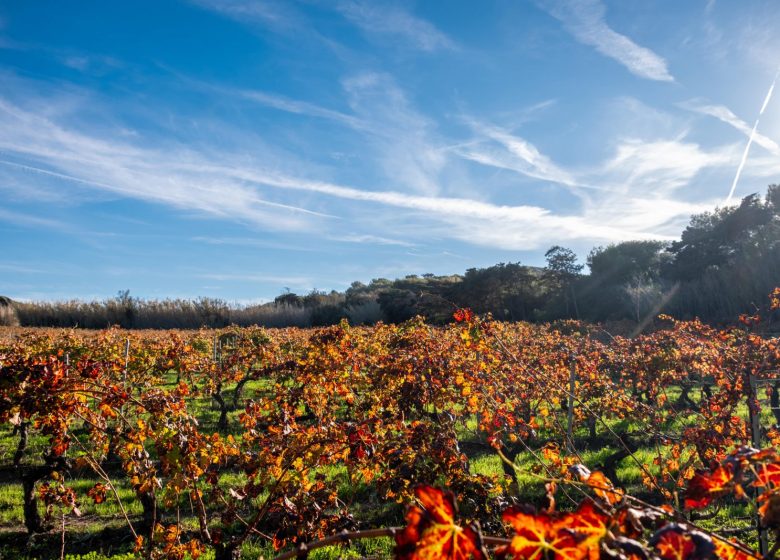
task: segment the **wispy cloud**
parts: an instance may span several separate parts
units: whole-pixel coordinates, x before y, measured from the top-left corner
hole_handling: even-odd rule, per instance
[[[613,30],[605,21],[606,10],[601,0],[539,0],[540,5],[554,17],[562,22],[565,28],[580,42],[593,47],[600,53],[617,61],[638,77],[661,81],[674,81],[663,58],[649,49],[638,45],[628,37]]]
[[[460,146],[453,147],[452,151],[461,157],[481,164],[514,171],[527,176],[568,186],[577,186],[577,182],[571,174],[558,166],[526,139],[512,134],[502,128],[471,119],[467,119],[468,123],[479,136],[476,141]],[[485,146],[485,141],[491,141],[490,145]]]
[[[713,104],[708,104],[701,100],[691,100],[680,104],[681,108],[694,112],[713,117],[731,126],[749,138],[752,132],[752,127],[736,115],[726,106]],[[780,147],[775,141],[760,133],[756,132],[753,138],[754,142],[769,151],[780,156]]]
[[[428,52],[440,50],[451,50],[457,48],[455,43],[445,34],[429,22],[413,15],[396,5],[382,4],[372,1],[358,1],[351,0],[340,2],[337,7],[338,11],[367,34],[372,37],[401,38],[408,44],[417,49]]]
[[[298,3],[285,0],[188,0],[193,4],[204,9],[209,10],[242,24],[266,38],[268,31],[295,43],[296,48],[300,48],[304,43],[310,43],[319,47],[324,47],[330,52],[340,57],[346,56],[350,51],[336,40],[321,34]]]
[[[29,142],[17,143],[14,149],[23,154],[69,170],[69,177],[78,178],[91,186],[126,196],[169,204],[181,208],[196,209],[228,219],[249,219],[265,227],[309,230],[308,222],[290,220],[283,216],[274,222],[268,214],[278,217],[279,212],[268,213],[258,208],[257,185],[311,193],[341,199],[412,211],[429,223],[432,231],[473,244],[515,249],[537,247],[554,230],[559,239],[576,239],[586,235],[591,238],[606,240],[657,237],[651,233],[616,228],[592,222],[581,216],[563,216],[534,205],[500,205],[463,198],[421,196],[395,191],[370,191],[325,181],[306,179],[261,168],[216,161],[214,157],[161,153],[123,145],[110,145],[94,138],[82,137],[45,121],[32,121],[40,135],[35,137],[36,147]],[[94,149],[91,156],[81,157],[63,150],[63,141],[79,154],[86,145]],[[0,135],[0,150],[12,149],[10,140]],[[84,180],[85,176],[105,176],[103,181]],[[147,167],[155,168],[154,175]],[[54,143],[44,141],[54,138]]]
[[[268,91],[233,87],[204,81],[182,73],[167,66],[163,66],[178,82],[207,95],[228,96],[272,109],[291,114],[323,119],[333,122],[358,130],[365,131],[369,128],[366,122],[353,115],[314,103]]]
[[[66,223],[60,221],[24,213],[0,207],[0,222],[5,222],[23,226],[40,228],[40,227],[62,231],[67,231],[71,229]]]
[[[358,130],[365,130],[367,127],[366,123],[354,116],[307,102],[288,98],[284,96],[256,90],[233,90],[233,93],[246,99],[277,110],[299,115],[303,115],[327,119]]]
[[[616,228],[597,216],[573,215],[560,215],[539,206],[527,205],[499,205],[465,198],[416,196],[394,191],[368,191],[327,182],[304,180],[293,177],[265,174],[244,169],[232,171],[245,180],[279,188],[313,192],[339,198],[370,203],[420,212],[429,218],[440,222],[439,226],[433,223],[428,232],[441,234],[474,244],[509,249],[522,249],[537,248],[550,239],[551,232],[555,232],[555,238],[565,240],[585,238],[610,241],[625,239],[656,239],[664,236],[650,231],[644,231],[627,223]]]
[[[425,239],[455,240],[472,245],[513,250],[538,249],[552,242],[610,242],[628,239],[667,239],[680,233],[672,228],[685,223],[690,214],[708,207],[713,201],[686,202],[684,190],[700,171],[735,162],[734,145],[708,151],[682,137],[663,140],[626,139],[618,143],[615,154],[591,169],[566,168],[541,152],[531,141],[502,128],[473,119],[471,127],[478,143],[456,157],[431,118],[418,113],[406,95],[388,75],[362,73],[343,82],[351,113],[368,127],[370,134],[361,134],[363,156],[378,158],[371,177],[349,180],[271,147],[256,135],[230,149],[211,143],[191,143],[187,146],[146,136],[118,137],[113,130],[81,118],[78,105],[71,101],[63,109],[51,98],[49,116],[43,116],[23,102],[0,99],[0,166],[10,167],[33,183],[64,185],[108,195],[142,200],[267,230],[281,230],[335,241],[405,246]],[[545,207],[539,202],[500,204],[479,188],[457,191],[447,181],[443,171],[465,158],[495,167],[510,166],[519,173],[569,189],[586,184],[598,187],[565,206]],[[252,245],[253,241],[204,237],[203,242]],[[287,99],[270,101],[305,111],[313,110]],[[501,156],[500,161],[478,160],[478,147],[483,155]],[[375,168],[385,168],[387,180],[382,180]],[[466,168],[463,183],[473,177]]]
[[[388,181],[422,193],[434,194],[438,191],[440,174],[447,162],[443,142],[436,137],[435,124],[431,119],[414,109],[406,94],[389,74],[378,72],[364,72],[348,76],[341,81],[341,88],[350,111],[340,111],[309,102],[265,91],[222,87],[204,83],[184,76],[179,78],[202,90],[234,96],[270,108],[292,114],[326,120],[353,130],[361,136],[360,151],[351,157],[366,161],[373,160],[376,170],[384,171]]]
[[[301,19],[290,3],[271,0],[189,0],[194,4],[206,9],[214,11],[241,22],[253,24],[259,23],[265,26],[282,30],[287,30],[298,27]]]
[[[479,135],[476,140],[451,148],[458,155],[484,165],[511,170],[523,175],[571,188],[580,198],[581,210],[568,217],[550,215],[538,221],[548,232],[551,224],[559,220],[560,230],[556,230],[556,239],[592,237],[607,239],[614,234],[621,239],[636,238],[674,239],[691,215],[712,208],[718,200],[710,193],[702,199],[690,203],[692,195],[685,190],[705,170],[725,170],[735,164],[739,147],[734,143],[709,150],[685,139],[686,132],[678,133],[674,138],[658,139],[625,138],[618,140],[612,155],[601,162],[582,168],[565,168],[543,154],[527,140],[509,132],[483,123],[475,123],[472,118],[472,127]],[[499,235],[486,231],[483,235],[497,244]],[[644,107],[638,106],[632,109],[644,112]]]
[[[308,288],[313,285],[313,279],[305,276],[280,276],[257,273],[225,274],[227,273],[205,273],[195,275],[203,279],[214,280],[222,282],[266,282],[295,287],[301,287]]]
[[[295,245],[288,243],[246,236],[247,237],[228,237],[196,236],[191,239],[196,242],[219,246],[225,245],[230,246],[247,247],[271,249],[290,251],[316,252],[318,249],[310,245]]]
[[[440,175],[446,163],[446,154],[441,150],[442,143],[436,139],[436,123],[415,109],[404,92],[390,75],[383,73],[367,72],[351,76],[341,82],[352,112],[367,126],[372,137],[367,138],[360,157],[373,156],[379,169],[383,171],[389,181],[423,194],[437,194],[440,189]]]
[[[712,150],[706,150],[694,142],[688,142],[680,138],[648,141],[636,138],[623,139],[618,145],[614,156],[599,166],[594,174],[602,181],[612,183],[613,188],[629,192],[641,193],[645,196],[652,194],[658,197],[667,198],[686,185],[704,169],[720,167],[724,168],[733,164],[736,156],[735,145],[730,145]]]
[[[301,229],[311,225],[311,220],[325,218],[324,214],[296,206],[265,199],[255,190],[234,180],[191,172],[191,164],[200,160],[204,155],[176,146],[156,150],[66,128],[56,122],[0,99],[0,150],[3,154],[0,164],[15,167],[27,175],[29,182],[35,183],[37,176],[58,179],[124,196],[171,205],[186,210],[194,210],[219,217],[243,220],[277,229]]]
[[[413,247],[417,245],[406,241],[368,234],[352,234],[350,235],[337,235],[329,236],[328,239],[341,242],[361,244],[382,245],[390,246]]]
[[[62,51],[53,51],[54,56],[62,62],[66,66],[81,72],[105,73],[122,67],[122,63],[115,58],[108,56],[81,53]]]
[[[10,263],[0,263],[0,270],[3,270],[9,272],[21,274],[52,274],[54,271],[47,271],[42,268],[30,267],[25,265],[21,265]]]
[[[761,117],[766,109],[772,97],[775,86],[780,75],[780,69],[779,67],[765,97],[757,118],[749,136],[739,165],[726,200],[726,204],[730,203],[736,190],[742,172],[748,157],[750,148],[755,139],[760,121]]]

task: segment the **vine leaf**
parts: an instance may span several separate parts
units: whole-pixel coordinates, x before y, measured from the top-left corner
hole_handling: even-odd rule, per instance
[[[571,467],[570,471],[580,479],[580,481],[588,485],[600,499],[610,506],[619,502],[623,497],[625,493],[623,490],[615,488],[611,481],[602,472],[597,470],[592,472],[580,463]]]
[[[757,471],[756,478],[754,482],[754,486],[759,487],[766,487],[771,485],[776,488],[780,488],[780,461],[767,464],[762,464],[758,466]]]
[[[711,558],[716,551],[714,543],[710,537],[700,531],[692,530],[682,525],[675,523],[670,523],[658,530],[651,538],[649,542],[656,549],[658,556],[664,560],[690,560]]]
[[[509,545],[500,552],[500,556],[508,556],[512,558],[533,560],[544,557],[549,553],[562,560],[598,560],[600,540],[607,534],[607,516],[598,511],[592,501],[584,501],[575,512],[559,515],[543,512],[536,513],[526,508],[514,507],[504,512],[503,519],[512,526],[514,533]]]
[[[758,560],[761,556],[751,555],[746,553],[729,543],[719,539],[715,539],[713,542],[715,549],[715,553],[717,557],[723,560]]]
[[[700,472],[696,474],[690,482],[686,493],[685,502],[685,509],[691,509],[703,508],[711,503],[714,498],[724,495],[729,492],[734,481],[734,474],[732,464],[727,464],[719,466],[710,472]]]
[[[471,558],[478,560],[486,560],[487,556],[483,548],[480,529],[475,523],[465,527],[455,524],[456,506],[453,494],[427,485],[420,485],[415,490],[415,494],[422,507],[414,505],[409,508],[406,514],[407,525],[404,530],[396,535],[396,558],[403,560],[467,560]]]

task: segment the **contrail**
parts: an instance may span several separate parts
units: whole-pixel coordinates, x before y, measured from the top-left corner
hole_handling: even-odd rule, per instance
[[[730,203],[734,194],[744,166],[747,160],[748,154],[755,137],[760,118],[764,112],[770,100],[777,81],[780,74],[780,66],[777,72],[765,98],[758,116],[753,127],[744,151],[728,196],[725,202],[726,206]]]

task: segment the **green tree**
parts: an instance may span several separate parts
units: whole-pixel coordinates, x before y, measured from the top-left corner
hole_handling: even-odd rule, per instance
[[[609,284],[620,285],[628,283],[638,277],[642,277],[654,281],[660,278],[662,265],[670,256],[664,251],[666,243],[659,241],[628,241],[603,247],[596,247],[589,254],[586,261],[590,270],[592,279],[597,279],[601,286]]]
[[[664,276],[673,280],[685,281],[697,278],[706,270],[733,264],[744,251],[756,248],[756,242],[759,238],[758,231],[773,219],[772,206],[780,196],[771,187],[768,196],[772,197],[768,204],[764,204],[756,193],[744,198],[739,206],[723,208],[693,216],[690,223],[683,232],[680,241],[673,242],[668,249],[673,258],[664,270]]]
[[[570,296],[575,314],[575,317],[579,318],[579,313],[574,285],[576,280],[580,275],[584,265],[577,263],[577,255],[570,249],[555,245],[548,250],[545,254],[547,265],[545,269],[545,275],[554,293],[563,296],[566,310],[566,316],[570,318]]]

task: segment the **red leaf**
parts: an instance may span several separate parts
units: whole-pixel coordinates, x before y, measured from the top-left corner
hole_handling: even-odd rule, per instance
[[[719,539],[714,539],[713,543],[715,547],[715,553],[717,557],[723,560],[757,560],[760,556],[748,554],[729,543]]]
[[[685,504],[685,509],[701,508],[706,507],[712,500],[729,492],[734,481],[733,469],[730,463],[723,466],[718,466],[713,472],[701,472],[696,474],[690,482],[686,493]]]
[[[474,525],[462,527],[455,523],[456,508],[453,494],[428,486],[419,486],[414,491],[424,509],[417,506],[410,507],[406,514],[407,525],[404,530],[396,535],[396,558],[403,560],[467,560],[471,558],[478,560],[486,560],[486,555],[482,547],[480,529]]]
[[[470,308],[462,308],[456,310],[453,315],[454,320],[459,323],[464,322],[469,322],[473,321],[474,315]]]
[[[599,556],[599,543],[606,534],[607,517],[598,511],[590,500],[581,504],[577,511],[558,516],[545,512],[534,513],[522,508],[511,508],[503,513],[503,519],[511,525],[514,530],[514,534],[505,552],[513,558],[535,560],[549,553],[562,560],[597,560]]]
[[[88,496],[92,498],[95,504],[99,504],[105,501],[106,497],[106,486],[101,483],[96,483],[87,493]]]
[[[667,531],[660,536],[655,544],[657,550],[660,557],[665,560],[687,560],[694,552],[696,547],[691,537],[679,531]]]
[[[711,557],[715,551],[713,541],[701,531],[691,530],[684,526],[676,523],[670,523],[662,528],[653,535],[649,542],[658,551],[658,556],[664,560],[691,560]]]
[[[780,487],[780,463],[774,462],[776,463],[761,464],[756,467],[756,479],[754,482],[754,486],[761,487],[772,486],[776,488]]]

